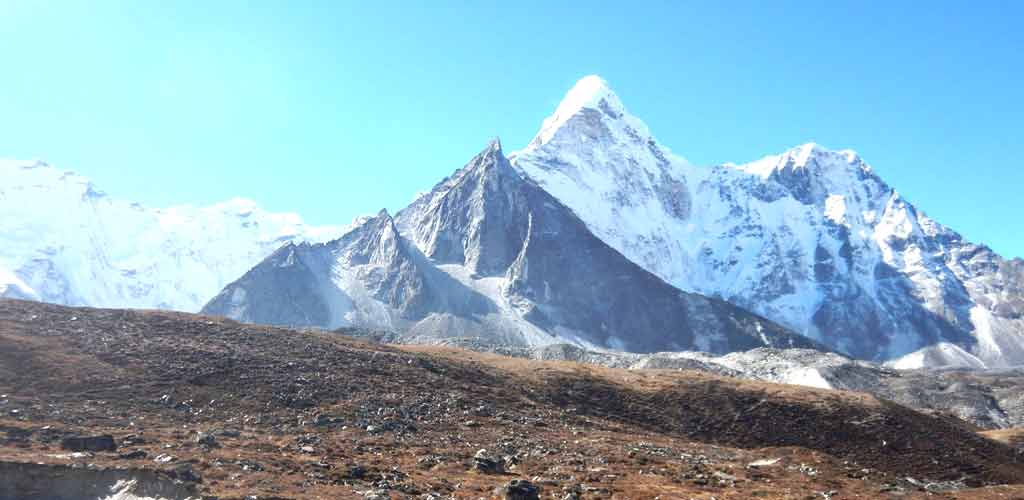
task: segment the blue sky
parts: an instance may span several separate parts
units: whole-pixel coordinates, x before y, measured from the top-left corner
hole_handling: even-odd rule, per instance
[[[1024,123],[1023,2],[787,2],[428,2],[184,1],[68,2],[0,1],[0,157],[38,158],[84,174],[112,194],[157,206],[183,202],[207,203],[235,196],[251,197],[270,210],[297,211],[312,223],[345,223],[358,214],[399,208],[466,161],[496,135],[510,152],[526,144],[577,78],[600,73],[662,142],[695,163],[744,162],[809,141],[859,151],[887,181],[934,218],[1008,256],[1024,256]]]

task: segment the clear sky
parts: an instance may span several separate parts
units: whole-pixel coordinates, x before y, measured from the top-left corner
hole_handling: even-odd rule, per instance
[[[313,224],[345,223],[358,214],[399,208],[463,164],[494,136],[500,136],[507,152],[524,146],[577,78],[596,73],[608,80],[632,113],[646,121],[658,140],[696,164],[749,161],[808,141],[858,151],[891,184],[932,217],[1008,256],[1024,256],[1024,103],[1024,2],[753,1],[581,2],[408,1],[399,3],[324,1],[0,1],[0,157],[37,158],[86,175],[111,194],[157,207],[184,202],[204,204],[236,196],[249,197],[271,210],[298,212]]]

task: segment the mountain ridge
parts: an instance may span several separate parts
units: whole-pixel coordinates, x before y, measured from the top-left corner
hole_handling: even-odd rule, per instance
[[[563,222],[576,218],[596,241],[585,245],[605,246],[677,290],[727,301],[847,355],[900,367],[943,366],[995,368],[1024,364],[1024,259],[1006,259],[929,218],[877,175],[870,165],[852,150],[832,151],[812,142],[749,163],[696,167],[658,142],[601,77],[589,75],[574,87],[525,148],[482,166],[492,171],[478,176],[468,163],[397,213],[362,218],[349,227],[311,228],[295,216],[262,212],[251,202],[239,199],[209,207],[154,209],[112,199],[86,179],[36,162],[0,162],[15,182],[0,189],[6,247],[0,254],[0,295],[72,304],[195,310],[215,294],[219,310],[229,311],[234,300],[223,287],[269,254],[282,270],[297,261],[299,267],[261,279],[319,282],[329,288],[335,280],[347,281],[356,297],[292,304],[267,316],[337,326],[348,315],[403,330],[417,323],[413,337],[436,341],[435,329],[452,329],[454,336],[481,328],[458,314],[419,324],[421,320],[462,300],[469,301],[461,313],[487,315],[502,338],[530,329],[532,341],[546,340],[545,322],[547,302],[570,296],[549,296],[550,283],[534,278],[537,260],[528,258],[545,245],[544,257],[557,256],[557,245],[548,241],[543,198],[539,190],[564,208],[554,218]],[[355,275],[308,254],[373,221],[378,225],[368,241],[349,241],[348,265],[363,266]],[[594,336],[608,342],[597,316],[564,332],[570,339]],[[46,210],[32,214],[32,197],[55,201]],[[555,275],[575,265],[569,258],[549,274]],[[306,285],[292,291],[302,296],[314,289]],[[502,154],[500,140],[485,148]],[[395,275],[375,275],[390,264]],[[40,180],[23,175],[44,172]],[[577,288],[580,298],[592,291]]]
[[[442,343],[469,336],[484,346],[524,346],[566,342],[595,347],[640,351],[697,349],[720,353],[761,346],[810,346],[814,344],[727,303],[678,290],[644,270],[593,235],[573,212],[514,170],[494,140],[482,152],[394,217],[367,224],[334,241],[308,247],[313,254],[304,260],[326,263],[317,276],[333,276],[329,294],[322,293],[304,271],[297,274],[278,260],[269,259],[229,286],[203,309],[204,313],[280,325],[325,327],[384,325],[399,332],[396,341]],[[280,291],[294,289],[296,279],[311,297],[296,301],[297,305],[322,302],[348,308],[332,322],[322,316],[312,323],[292,323],[301,313],[260,320],[257,315],[283,301]],[[397,250],[385,252],[396,259],[353,259],[351,255],[372,253],[386,246]],[[367,238],[368,245],[355,245],[355,236],[364,233],[388,235]],[[401,307],[410,302],[431,305],[420,310]],[[380,310],[386,317],[368,317],[365,310]]]
[[[345,231],[343,227],[326,226],[316,228],[306,225],[298,215],[266,212],[251,200],[237,198],[207,206],[181,205],[164,208],[148,208],[138,203],[117,199],[107,194],[85,176],[38,161],[0,160],[0,175],[4,180],[0,195],[0,295],[30,298],[70,305],[155,308],[195,311],[223,286],[289,240],[323,240]]]
[[[880,178],[862,158],[851,150],[830,151],[812,142],[744,165],[728,164],[697,168],[659,144],[609,89],[573,115],[547,119],[542,126],[549,141],[535,141],[511,156],[516,167],[582,216],[589,228],[633,261],[681,289],[725,299],[756,312],[851,356],[879,361],[900,360],[909,367],[925,357],[936,363],[998,367],[1024,363],[1024,322],[1020,322],[1020,279],[1015,266],[988,249],[967,242],[958,234],[927,217]],[[557,130],[546,129],[554,120],[560,125]],[[614,105],[601,105],[608,98]]]

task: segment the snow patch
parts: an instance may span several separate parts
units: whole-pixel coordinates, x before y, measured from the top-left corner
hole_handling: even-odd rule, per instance
[[[958,346],[947,342],[943,342],[938,344],[926,347],[885,363],[888,367],[901,370],[911,370],[938,366],[956,368],[985,369],[987,365],[977,357]]]
[[[40,300],[39,296],[33,289],[17,276],[4,268],[0,267],[0,297],[14,298],[28,300]]]
[[[837,225],[846,225],[846,204],[844,195],[833,194],[828,196],[825,202],[825,210],[824,214],[825,218],[830,220]]]
[[[817,369],[811,368],[797,368],[787,372],[781,377],[781,381],[787,384],[826,389],[833,389],[832,385],[825,379]]]

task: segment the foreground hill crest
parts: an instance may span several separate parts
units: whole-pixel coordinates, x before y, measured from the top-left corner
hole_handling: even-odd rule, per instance
[[[82,499],[105,483],[107,494],[90,498],[112,498],[112,485],[135,479],[134,497],[163,499],[206,498],[367,498],[366,490],[378,498],[496,498],[490,493],[514,478],[527,478],[544,489],[540,498],[573,498],[573,490],[589,498],[759,498],[779,500],[837,490],[849,498],[1020,498],[1024,471],[1015,449],[980,436],[970,426],[949,416],[927,415],[867,394],[796,387],[732,379],[689,370],[619,370],[574,363],[532,361],[441,347],[374,345],[331,332],[289,330],[182,313],[74,308],[16,300],[0,300],[0,429],[0,498]],[[61,448],[66,437],[107,435],[109,446],[80,454]],[[505,474],[496,474],[495,462],[504,465]],[[1017,485],[972,489],[1005,482]]]

